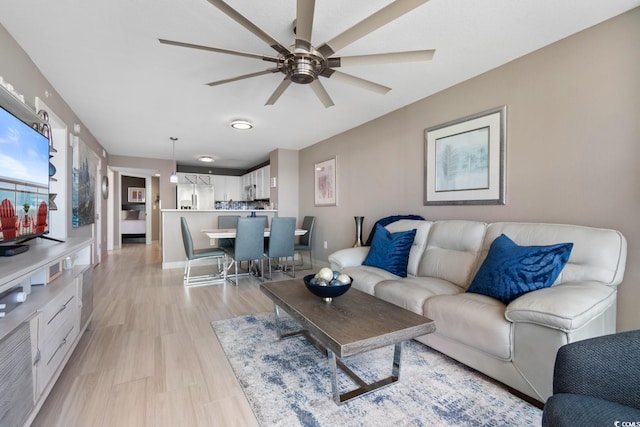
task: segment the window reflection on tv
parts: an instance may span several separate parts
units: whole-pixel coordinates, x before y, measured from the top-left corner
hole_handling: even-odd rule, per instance
[[[48,232],[49,176],[49,142],[47,138],[4,109],[0,107],[0,242],[25,240]]]

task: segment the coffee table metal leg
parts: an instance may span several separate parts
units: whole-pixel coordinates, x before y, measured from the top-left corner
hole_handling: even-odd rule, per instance
[[[308,332],[304,329],[297,330],[285,333],[283,333],[282,325],[280,315],[280,310],[278,305],[274,304],[274,309],[276,329],[277,334],[279,339],[287,338],[293,336],[300,335]]]
[[[282,336],[282,331],[280,321],[279,307],[275,304],[274,305],[274,311],[275,317],[276,331],[279,338],[283,337]]]
[[[332,385],[332,390],[335,402],[339,405],[359,396],[379,389],[394,383],[399,380],[401,364],[402,342],[395,344],[392,369],[392,374],[388,377],[370,384],[368,384],[363,380],[354,372],[350,369],[339,359],[335,355],[330,349],[326,349],[327,353]],[[345,393],[340,393],[338,385],[337,371],[338,367],[354,381],[359,387]]]

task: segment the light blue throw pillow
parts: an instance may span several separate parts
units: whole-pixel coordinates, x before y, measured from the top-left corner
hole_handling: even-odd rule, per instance
[[[377,224],[369,252],[362,265],[372,266],[383,269],[401,277],[407,277],[407,268],[410,250],[416,234],[416,229],[401,232],[391,233],[386,228],[379,224]]]
[[[524,294],[531,291],[552,286],[568,260],[574,243],[563,243],[546,246],[519,246],[503,234],[493,241],[486,257],[469,287],[467,292],[483,294],[497,299],[507,304]]]

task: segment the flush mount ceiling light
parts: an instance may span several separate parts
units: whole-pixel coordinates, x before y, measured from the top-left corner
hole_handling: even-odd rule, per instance
[[[211,163],[215,161],[214,157],[207,155],[202,155],[198,157],[198,159],[199,161],[207,163]]]
[[[248,130],[252,128],[253,124],[248,121],[244,120],[235,120],[230,123],[231,127],[238,130]]]

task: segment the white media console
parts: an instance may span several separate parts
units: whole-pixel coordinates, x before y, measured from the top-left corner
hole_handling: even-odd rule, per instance
[[[59,376],[91,319],[93,304],[91,238],[70,238],[63,243],[39,239],[29,241],[29,251],[10,257],[0,257],[0,312],[5,314],[0,319],[0,410],[0,426],[26,426],[30,425]]]

